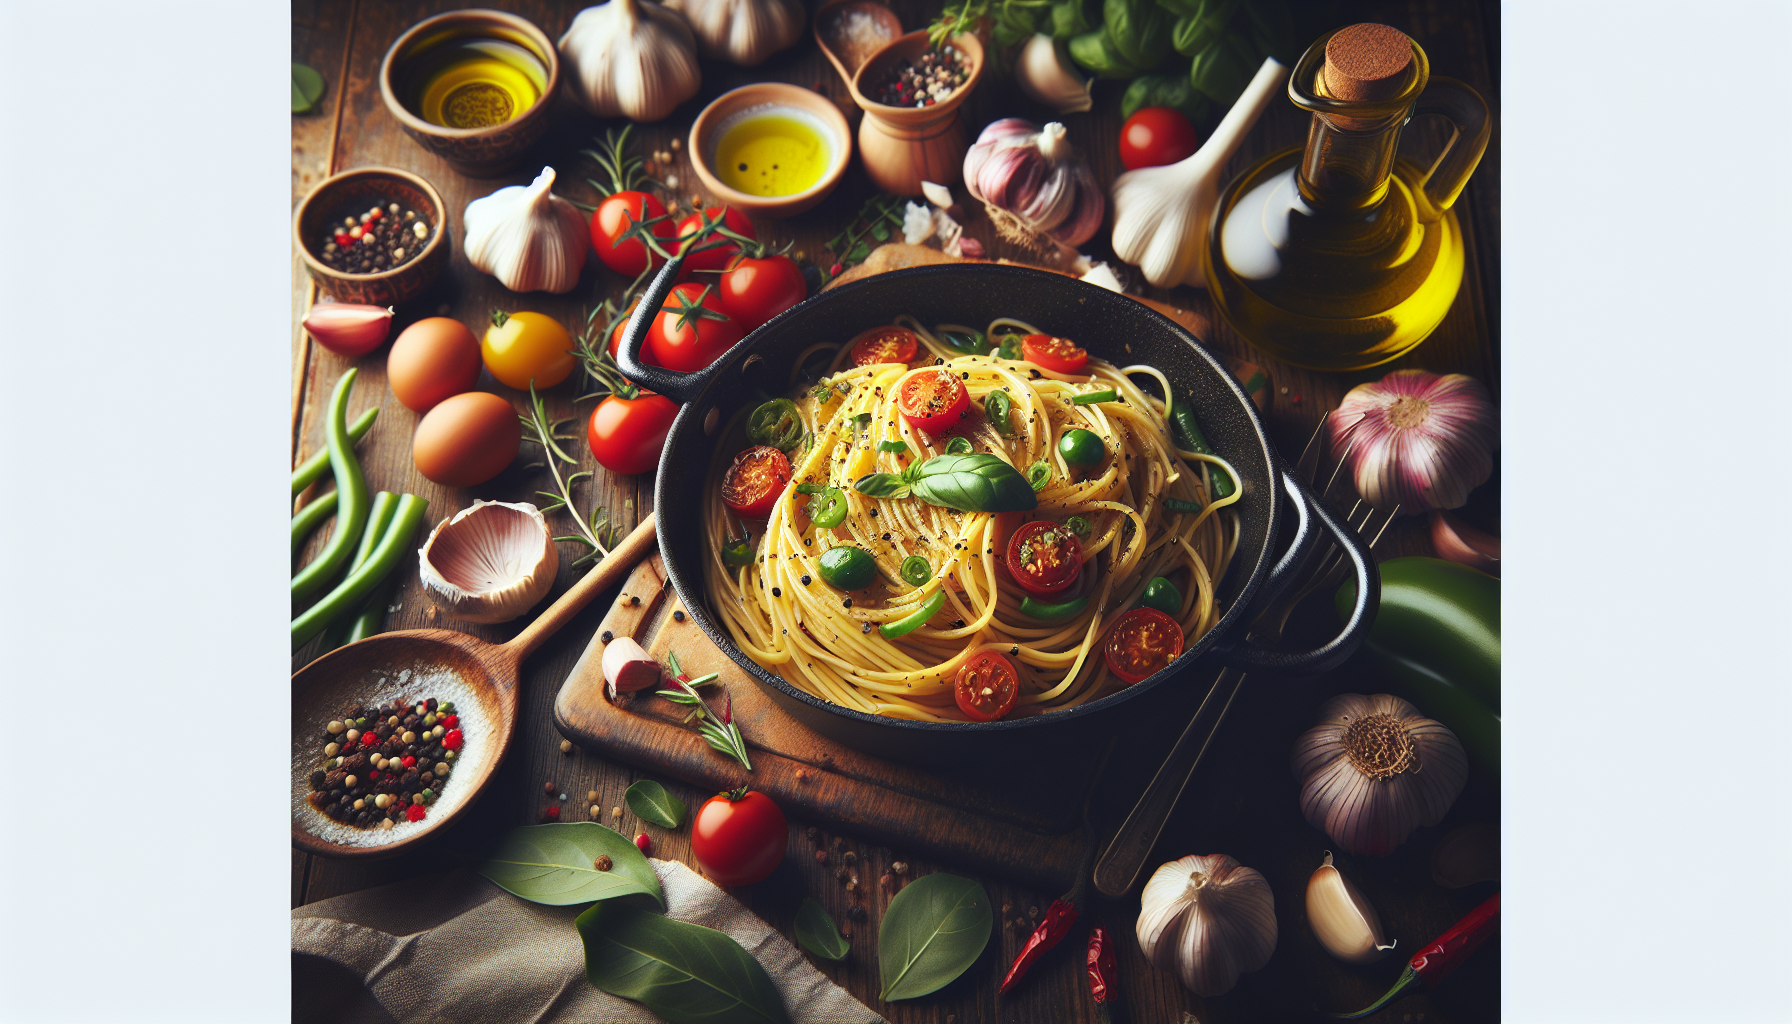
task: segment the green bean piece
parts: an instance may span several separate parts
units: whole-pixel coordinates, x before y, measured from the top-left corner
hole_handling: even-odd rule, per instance
[[[1183,600],[1182,594],[1176,586],[1165,577],[1157,576],[1149,581],[1142,595],[1141,606],[1158,610],[1174,617],[1180,614]]]
[[[1120,401],[1117,391],[1112,388],[1093,392],[1076,394],[1072,399],[1073,405],[1087,405]]]
[[[295,497],[311,484],[322,477],[330,464],[327,447],[313,455],[292,472],[292,493]],[[349,433],[356,443],[366,435],[371,428],[379,412],[379,407],[376,406],[365,411],[349,428]]]
[[[365,562],[390,523],[398,497],[391,492],[381,491],[374,495],[367,525],[362,534],[361,541],[350,565],[351,572]],[[349,637],[352,632],[353,620],[336,622],[327,632],[326,649],[331,650],[353,641]]]
[[[810,509],[810,518],[815,527],[827,529],[837,527],[846,521],[848,510],[848,503],[844,492],[837,487],[829,486],[813,499]]]
[[[1199,502],[1173,498],[1165,498],[1164,503],[1165,508],[1173,512],[1199,514],[1203,509]]]
[[[1031,596],[1027,596],[1022,599],[1021,608],[1022,613],[1040,621],[1054,621],[1075,616],[1083,611],[1089,603],[1089,597],[1085,596],[1061,603],[1049,604],[1038,600]]]
[[[1216,454],[1205,438],[1191,407],[1184,402],[1173,406],[1171,418],[1181,446],[1186,450],[1206,455]],[[1214,499],[1223,499],[1234,493],[1236,489],[1234,482],[1224,469],[1211,465],[1212,490]]]
[[[343,639],[343,644],[354,643],[383,631],[384,621],[391,596],[399,581],[399,574],[395,566],[382,581],[376,584],[372,592],[349,623],[347,631]]]
[[[923,585],[932,578],[933,572],[930,562],[924,557],[919,555],[911,555],[902,562],[899,568],[899,574],[904,581],[916,587]]]
[[[943,608],[946,602],[946,594],[942,588],[926,600],[917,611],[901,619],[878,626],[879,632],[885,639],[896,639],[906,635],[923,625]]]
[[[348,562],[365,526],[369,511],[369,496],[365,480],[353,450],[353,443],[347,434],[346,409],[357,371],[351,367],[340,379],[332,396],[326,432],[339,502],[336,526],[326,547],[291,580],[291,599],[300,602],[323,589]]]
[[[292,650],[296,651],[338,618],[354,609],[409,552],[428,505],[427,501],[414,495],[405,494],[399,497],[392,522],[367,560],[314,605],[291,621]]]
[[[319,496],[293,516],[291,527],[292,554],[296,556],[307,538],[322,522],[335,512],[337,504],[337,494],[333,491]]]

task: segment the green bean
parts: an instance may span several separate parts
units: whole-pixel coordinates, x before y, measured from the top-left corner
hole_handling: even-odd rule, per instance
[[[923,625],[936,614],[946,604],[946,595],[943,589],[937,591],[923,603],[917,611],[901,619],[879,626],[879,632],[885,639],[896,639],[908,634]]]
[[[399,497],[391,523],[368,559],[314,605],[291,621],[292,650],[297,650],[339,617],[354,609],[406,556],[427,508],[427,501],[414,495],[405,494]]]
[[[397,496],[390,492],[380,491],[374,495],[367,525],[363,531],[360,543],[350,566],[351,573],[364,563],[391,521]],[[352,641],[345,639],[348,623],[339,622],[328,631],[327,650],[332,650]]]
[[[329,455],[327,447],[313,455],[292,472],[292,493],[295,497],[309,485],[322,477],[329,466]],[[349,428],[349,433],[352,439],[357,442],[366,435],[371,428],[380,410],[377,406],[365,411]]]
[[[291,524],[291,534],[292,554],[296,556],[305,541],[322,522],[335,512],[338,498],[336,492],[331,491],[316,498],[293,517]]]
[[[1186,450],[1206,455],[1216,454],[1207,441],[1195,417],[1193,410],[1185,403],[1179,403],[1172,408],[1172,421],[1180,437],[1179,444]],[[1222,467],[1215,465],[1211,467],[1213,498],[1218,499],[1229,497],[1235,490],[1234,482]]]
[[[1114,402],[1119,400],[1117,391],[1112,388],[1098,391],[1078,394],[1072,398],[1073,405],[1084,405]]]
[[[340,379],[332,396],[326,428],[326,435],[340,503],[335,530],[325,548],[291,580],[291,600],[301,601],[322,590],[348,562],[365,526],[369,510],[369,495],[363,474],[355,457],[346,422],[346,406],[358,370],[351,368]]]
[[[1076,598],[1066,602],[1053,604],[1042,602],[1030,596],[1025,596],[1022,601],[1021,613],[1041,621],[1053,621],[1077,615],[1087,607],[1089,600],[1087,596]]]
[[[378,583],[355,617],[350,622],[348,630],[343,640],[344,644],[354,643],[381,632],[392,592],[396,587],[399,578],[396,568]]]

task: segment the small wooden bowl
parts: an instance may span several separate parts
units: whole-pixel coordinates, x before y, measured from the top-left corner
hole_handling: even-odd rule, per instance
[[[878,50],[903,34],[900,20],[890,8],[876,0],[827,0],[816,12],[813,21],[813,34],[818,46],[850,90],[856,71]],[[836,38],[829,30],[841,20],[854,14],[861,14],[875,21],[879,30],[880,40],[868,46],[856,46],[849,40]]]
[[[518,165],[524,152],[542,136],[548,127],[550,104],[560,87],[561,73],[557,48],[542,30],[522,17],[494,10],[473,9],[447,12],[424,20],[405,32],[386,52],[379,70],[379,89],[385,105],[404,130],[425,149],[445,159],[463,174],[484,178],[498,176]],[[477,128],[457,129],[429,123],[402,102],[399,95],[405,62],[451,40],[470,37],[500,40],[521,47],[535,56],[547,74],[541,95],[532,106],[504,123]]]
[[[919,196],[923,180],[948,186],[962,178],[964,157],[967,151],[966,130],[957,108],[979,82],[985,63],[983,44],[974,34],[962,33],[946,41],[959,51],[969,64],[969,76],[961,86],[932,106],[916,108],[892,106],[871,100],[865,90],[903,60],[913,61],[930,48],[928,30],[920,29],[895,40],[872,55],[855,73],[849,88],[854,101],[865,113],[858,130],[859,150],[868,174],[879,187],[896,195]]]
[[[444,203],[438,192],[424,179],[405,171],[390,168],[372,167],[341,172],[318,184],[299,204],[293,219],[294,243],[320,289],[339,302],[386,306],[401,303],[422,293],[434,283],[448,262],[450,247],[446,239],[449,226]],[[396,268],[369,274],[346,273],[327,266],[319,258],[319,251],[341,217],[392,201],[416,212],[431,225],[431,236],[420,255]]]
[[[840,109],[830,100],[811,90],[794,85],[766,82],[739,87],[720,96],[701,112],[690,130],[688,142],[692,163],[703,186],[722,203],[745,212],[775,218],[789,217],[807,211],[827,196],[836,186],[850,161],[852,149],[852,131]],[[785,196],[761,196],[742,192],[723,183],[709,167],[722,124],[732,116],[751,109],[780,107],[803,111],[819,119],[832,136],[833,154],[828,168],[814,185],[802,192]]]

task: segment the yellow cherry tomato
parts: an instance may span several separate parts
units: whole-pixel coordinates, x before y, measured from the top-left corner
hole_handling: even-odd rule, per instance
[[[567,330],[556,320],[546,315],[527,311],[510,314],[494,310],[490,326],[481,340],[481,353],[485,367],[496,379],[513,388],[527,390],[532,379],[537,390],[552,387],[570,375],[576,366],[573,341]]]

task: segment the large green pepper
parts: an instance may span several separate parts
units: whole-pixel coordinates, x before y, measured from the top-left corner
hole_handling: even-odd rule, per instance
[[[1366,645],[1411,660],[1470,693],[1496,715],[1500,707],[1500,581],[1479,571],[1457,563],[1430,557],[1400,557],[1380,563],[1382,590],[1379,608]],[[1348,580],[1336,594],[1336,609],[1346,619],[1354,605],[1355,583]]]

